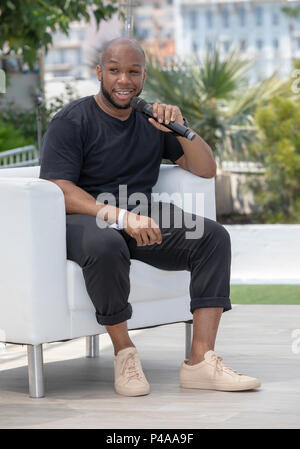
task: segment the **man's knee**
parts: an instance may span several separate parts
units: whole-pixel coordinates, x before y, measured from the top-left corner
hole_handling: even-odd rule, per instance
[[[218,246],[220,245],[223,247],[227,247],[229,250],[231,247],[231,242],[230,235],[226,228],[219,223],[209,219],[205,219],[204,226],[204,231],[203,238],[199,238],[199,244],[203,243],[203,239],[211,242],[214,246]]]
[[[124,263],[124,261],[130,264],[130,254],[127,245],[122,236],[118,234],[118,231],[110,229],[111,230],[103,230],[103,234],[100,239],[95,236],[90,236],[90,238],[86,240],[84,250],[85,254],[89,257],[102,264],[108,267],[116,266],[120,263]]]
[[[215,222],[215,227],[213,233],[214,237],[220,242],[226,245],[230,246],[231,242],[230,237],[230,235],[226,228],[224,226],[217,222]]]

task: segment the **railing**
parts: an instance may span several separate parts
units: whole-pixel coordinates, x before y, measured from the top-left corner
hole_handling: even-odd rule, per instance
[[[225,171],[237,173],[264,173],[265,171],[265,167],[260,163],[243,161],[239,162],[231,161],[223,161],[222,164],[222,171],[225,172]]]
[[[34,166],[39,165],[39,154],[37,148],[33,145],[17,148],[11,150],[0,152],[0,168],[9,168],[29,166]]]

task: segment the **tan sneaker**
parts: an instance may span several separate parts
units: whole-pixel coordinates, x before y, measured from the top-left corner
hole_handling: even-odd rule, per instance
[[[118,352],[114,360],[114,370],[115,380],[114,384],[116,392],[122,395],[129,396],[137,396],[150,394],[150,386],[143,372],[137,349],[134,347],[128,347]]]
[[[191,388],[208,389],[226,391],[236,391],[247,390],[259,387],[261,384],[259,380],[255,378],[247,376],[232,369],[226,366],[222,362],[223,359],[214,352],[211,350],[206,352],[204,356],[205,360],[195,365],[189,365],[184,362],[182,363],[179,376],[180,382],[180,386],[184,388]]]

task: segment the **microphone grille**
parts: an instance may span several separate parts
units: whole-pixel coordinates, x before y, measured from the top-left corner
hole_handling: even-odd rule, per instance
[[[146,101],[139,97],[133,97],[131,101],[131,107],[132,107],[140,112],[142,112],[144,108],[144,107],[147,103]]]

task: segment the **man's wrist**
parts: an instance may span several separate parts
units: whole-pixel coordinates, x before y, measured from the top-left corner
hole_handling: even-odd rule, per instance
[[[124,229],[125,225],[124,227],[124,221],[125,215],[127,211],[126,209],[119,209],[119,213],[117,221],[117,225],[119,229]]]
[[[125,215],[127,211],[126,209],[119,209],[119,213],[118,215],[117,222],[110,225],[110,227],[121,230],[122,229],[124,229],[125,225],[124,221]]]

